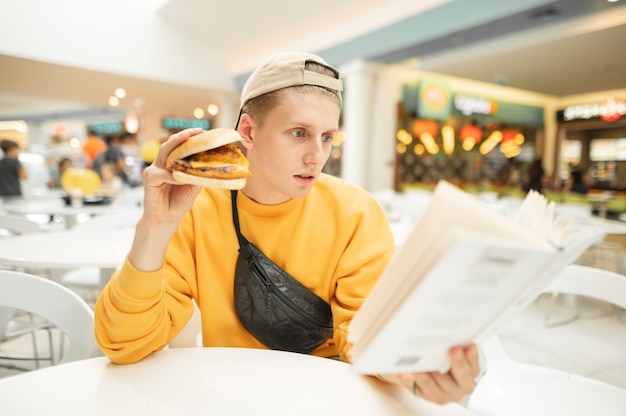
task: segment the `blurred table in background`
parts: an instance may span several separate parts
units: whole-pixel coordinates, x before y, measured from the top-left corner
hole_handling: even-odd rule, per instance
[[[52,271],[88,267],[98,267],[100,271],[100,286],[104,286],[114,271],[122,265],[130,248],[134,234],[134,228],[126,229],[86,230],[34,233],[0,241],[0,265],[5,265],[14,268],[31,268],[44,269]]]
[[[81,205],[75,206],[63,200],[67,194],[63,192],[52,192],[39,196],[32,196],[24,198],[6,198],[2,201],[1,210],[10,214],[25,216],[40,222],[52,221],[55,216],[61,216],[65,225],[68,229],[73,227],[81,221],[81,217],[86,217],[118,213],[141,207],[143,195],[143,187],[126,191],[110,200],[93,199],[88,199]]]

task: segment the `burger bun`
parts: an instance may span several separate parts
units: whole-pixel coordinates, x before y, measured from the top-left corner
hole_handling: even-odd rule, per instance
[[[214,129],[205,131],[191,137],[173,150],[168,156],[166,163],[166,168],[170,168],[174,160],[182,159],[191,155],[216,148],[231,143],[242,141],[243,139],[236,130],[227,128],[216,128]]]
[[[245,186],[247,178],[227,179],[223,179],[211,178],[193,175],[180,171],[173,171],[172,176],[177,182],[194,185],[212,188],[236,190],[241,189]]]

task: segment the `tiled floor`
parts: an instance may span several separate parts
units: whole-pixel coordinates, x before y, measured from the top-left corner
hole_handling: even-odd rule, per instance
[[[0,344],[0,357],[10,357],[18,359],[4,359],[0,358],[0,377],[4,377],[34,369],[47,367],[51,365],[49,344],[51,335],[54,350],[53,355],[58,363],[62,346],[61,341],[61,332],[56,328],[52,328],[50,336],[46,330],[40,330],[35,333],[35,342],[41,359],[39,364],[34,360],[28,359],[34,357],[34,352],[33,337],[30,335],[24,335],[18,338],[13,339]],[[31,319],[25,315],[16,317],[16,321]]]

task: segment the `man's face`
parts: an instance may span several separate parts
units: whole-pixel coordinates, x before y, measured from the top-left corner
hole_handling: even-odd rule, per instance
[[[340,112],[340,107],[337,101],[320,92],[308,93],[299,93],[289,92],[282,95],[281,104],[268,112],[263,120],[251,120],[250,141],[246,143],[248,158],[252,175],[243,191],[249,197],[257,202],[265,204],[278,204],[293,198],[303,197],[308,193],[319,176],[324,165],[328,159],[332,148],[332,140],[338,129]]]

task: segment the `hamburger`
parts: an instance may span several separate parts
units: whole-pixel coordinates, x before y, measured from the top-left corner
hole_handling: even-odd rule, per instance
[[[217,128],[200,133],[191,137],[173,150],[166,160],[166,168],[172,170],[172,175],[175,180],[182,183],[222,189],[240,189],[244,187],[247,179],[251,174],[248,168],[249,163],[239,147],[233,144],[243,139],[236,130],[225,128]]]

